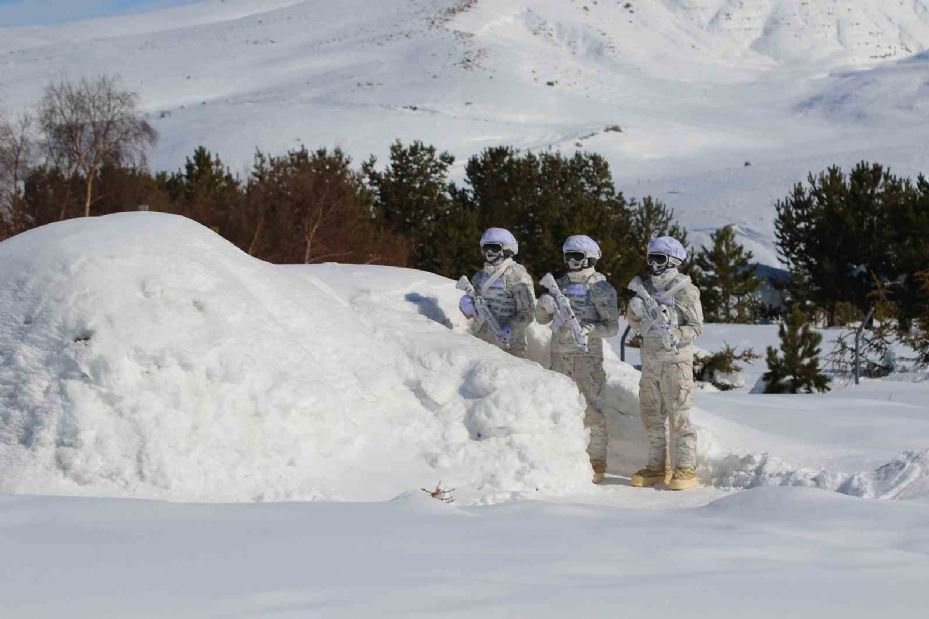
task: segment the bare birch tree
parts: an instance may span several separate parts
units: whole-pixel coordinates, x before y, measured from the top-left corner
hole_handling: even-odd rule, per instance
[[[0,118],[0,222],[2,222],[5,234],[16,234],[28,228],[23,206],[23,185],[32,162],[33,154],[33,145],[30,136],[32,117],[27,114],[22,114],[11,122]]]
[[[48,85],[38,107],[38,122],[45,139],[50,160],[70,174],[82,176],[84,184],[84,216],[90,216],[94,199],[94,182],[101,168],[107,164],[130,167],[145,166],[147,151],[157,140],[157,132],[139,115],[137,94],[122,87],[120,79],[114,76],[103,76],[93,80],[82,79],[75,84],[66,80]]]

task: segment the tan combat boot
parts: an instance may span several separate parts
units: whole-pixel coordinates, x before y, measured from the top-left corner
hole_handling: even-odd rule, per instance
[[[638,487],[650,487],[659,484],[667,484],[671,476],[669,468],[664,467],[646,467],[633,474],[630,480],[631,486]]]
[[[674,471],[668,486],[670,490],[684,490],[694,488],[700,485],[699,479],[695,470],[691,468],[685,468],[677,467]]]
[[[599,484],[603,482],[606,469],[606,463],[604,460],[596,459],[591,459],[591,465],[593,469],[593,484]]]

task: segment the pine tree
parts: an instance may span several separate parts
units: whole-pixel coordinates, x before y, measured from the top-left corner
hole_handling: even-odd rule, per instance
[[[170,174],[162,173],[156,176],[160,188],[168,194],[172,203],[171,211],[193,219],[215,231],[239,246],[245,246],[248,238],[241,215],[244,198],[244,188],[219,157],[202,146],[198,146],[186,160],[184,168]]]
[[[666,205],[650,196],[647,196],[640,201],[632,200],[629,205],[630,221],[629,235],[627,241],[630,253],[627,268],[630,276],[623,281],[624,286],[632,276],[644,270],[646,261],[647,244],[651,239],[661,236],[670,236],[680,241],[686,248],[687,242],[686,230],[674,220],[674,211]]]
[[[802,390],[807,393],[829,391],[829,378],[820,372],[819,363],[820,346],[822,339],[822,335],[812,330],[799,307],[794,306],[786,322],[779,327],[779,336],[781,344],[781,355],[772,347],[768,347],[766,358],[768,370],[763,376],[765,386],[764,393],[797,393]]]
[[[897,206],[890,215],[890,227],[893,235],[892,244],[889,248],[893,254],[894,276],[886,279],[893,282],[894,299],[898,309],[897,316],[903,326],[908,328],[910,322],[924,314],[927,302],[922,283],[918,274],[929,266],[927,259],[929,255],[929,178],[920,175],[906,199],[897,202]]]
[[[719,229],[711,234],[712,248],[702,247],[696,256],[694,274],[701,288],[701,300],[705,314],[709,320],[717,322],[752,322],[752,304],[747,301],[760,284],[751,263],[753,256],[752,251],[747,251],[737,241],[731,225]]]
[[[554,151],[539,154],[539,184],[536,190],[538,197],[533,219],[533,230],[526,230],[537,240],[527,245],[528,255],[535,273],[541,274],[562,262],[562,244],[569,235],[585,234],[595,239],[600,246],[603,256],[597,263],[597,269],[617,286],[624,276],[624,261],[630,255],[624,239],[628,238],[629,222],[627,205],[623,196],[616,191],[608,164],[601,156],[591,153],[578,152],[568,157]]]
[[[184,169],[161,178],[164,186],[173,200],[185,200],[191,203],[210,199],[216,196],[222,196],[240,190],[239,183],[224,164],[218,155],[214,155],[202,145],[195,149],[192,157],[187,157]]]
[[[536,277],[562,264],[561,246],[567,236],[586,233],[600,244],[603,256],[596,267],[617,287],[624,286],[638,265],[631,257],[634,247],[629,243],[631,214],[623,195],[616,191],[608,163],[599,155],[582,151],[569,156],[556,152],[532,153],[506,147],[488,148],[469,160],[466,167],[466,186],[455,193],[464,208],[475,215],[480,228],[499,226],[509,228],[521,243],[520,259]]]
[[[817,176],[809,175],[807,187],[796,185],[790,195],[776,204],[775,236],[779,254],[791,272],[791,297],[798,302],[810,302],[825,311],[829,324],[834,325],[837,305],[844,301],[854,303],[862,313],[867,311],[872,273],[887,282],[896,279],[893,258],[897,235],[910,233],[892,224],[894,214],[906,209],[914,194],[913,184],[909,180],[897,178],[881,165],[861,162],[846,175],[839,167],[833,167]]]
[[[374,197],[374,208],[380,220],[395,232],[404,236],[409,246],[411,266],[421,269],[451,275],[448,257],[450,245],[457,251],[457,242],[442,232],[451,230],[451,224],[463,225],[466,218],[463,213],[454,213],[447,176],[449,167],[454,163],[454,157],[445,151],[440,152],[433,146],[416,141],[407,146],[398,140],[391,145],[387,164],[383,172],[376,169],[376,158],[372,157],[362,164],[362,174]]]
[[[915,278],[920,287],[920,299],[922,303],[922,308],[920,313],[916,318],[910,331],[902,338],[917,354],[916,362],[923,367],[929,366],[929,269],[916,274]]]

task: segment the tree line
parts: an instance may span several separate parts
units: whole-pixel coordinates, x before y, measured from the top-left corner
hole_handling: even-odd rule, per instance
[[[604,256],[597,266],[618,290],[643,269],[647,240],[666,233],[687,243],[687,235],[670,208],[655,198],[628,199],[614,184],[608,163],[597,153],[530,152],[504,146],[490,147],[466,160],[459,180],[451,180],[455,157],[423,142],[393,143],[384,162],[371,157],[356,164],[341,149],[294,149],[279,155],[258,151],[246,176],[235,175],[218,155],[198,146],[179,170],[149,172],[146,155],[158,137],[139,109],[139,98],[113,77],[50,84],[31,113],[0,122],[0,237],[5,238],[27,229],[68,218],[144,208],[183,215],[204,224],[254,257],[278,263],[350,262],[407,266],[454,277],[472,271],[481,264],[476,239],[489,226],[508,227],[520,241],[520,259],[536,277],[561,264],[561,243],[569,234],[586,233],[600,242]],[[791,276],[782,289],[787,307],[796,306],[807,317],[827,326],[854,323],[866,315],[880,289],[904,338],[925,332],[929,319],[929,180],[899,178],[879,164],[860,163],[847,173],[835,167],[808,178],[776,203],[776,246]],[[706,317],[713,322],[748,322],[772,317],[771,308],[759,304],[753,255],[739,244],[732,226],[714,231],[707,246],[693,250],[687,269],[701,289]]]
[[[233,173],[218,155],[198,146],[180,170],[149,172],[145,156],[158,137],[138,109],[138,97],[123,88],[117,78],[107,77],[73,83],[65,81],[49,85],[32,114],[0,126],[0,199],[0,233],[4,238],[37,226],[69,218],[144,208],[183,215],[206,225],[252,256],[277,263],[350,262],[408,266],[450,276],[472,271],[481,263],[477,243],[483,229],[492,226],[508,227],[521,242],[520,260],[538,276],[561,263],[561,241],[570,234],[586,232],[599,239],[605,254],[599,268],[620,288],[642,267],[646,242],[655,235],[671,234],[686,242],[686,233],[667,206],[654,199],[630,200],[615,188],[608,163],[596,153],[534,153],[503,146],[488,148],[467,160],[461,182],[449,179],[455,157],[423,142],[393,143],[383,164],[372,157],[357,165],[341,150],[299,148],[280,154],[257,152],[245,178]]]

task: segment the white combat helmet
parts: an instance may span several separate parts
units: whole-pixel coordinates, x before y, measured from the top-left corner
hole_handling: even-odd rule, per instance
[[[564,243],[562,247],[563,257],[565,263],[572,272],[591,267],[601,258],[602,254],[599,245],[591,238],[585,235],[571,235]]]
[[[575,252],[583,252],[586,258],[591,258],[598,261],[602,255],[601,250],[597,242],[588,236],[584,235],[572,235],[566,239],[562,247],[562,253]]]
[[[661,275],[670,269],[678,267],[685,260],[687,256],[686,252],[682,244],[675,238],[668,236],[662,236],[653,239],[648,243],[647,250],[647,263],[650,274],[654,276]]]
[[[652,239],[648,244],[647,249],[647,254],[662,254],[680,260],[682,263],[686,258],[686,252],[682,244],[675,238],[668,236],[663,236]]]
[[[503,249],[514,255],[518,254],[518,242],[511,232],[503,228],[488,228],[481,237],[480,242],[481,247],[490,244],[500,244]]]

